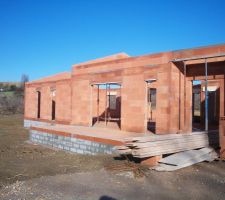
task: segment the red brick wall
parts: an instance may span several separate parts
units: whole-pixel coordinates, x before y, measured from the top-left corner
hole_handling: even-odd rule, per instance
[[[32,118],[36,118],[37,116],[37,95],[36,88],[34,87],[30,87],[26,86],[25,93],[25,99],[24,116],[27,117]]]
[[[157,74],[157,97],[156,122],[156,133],[161,134],[169,133],[168,132],[169,128],[170,110],[170,98],[169,98],[171,94],[170,91],[170,73],[169,68],[170,70],[170,64],[166,64],[168,65],[165,65],[164,70],[159,71]]]
[[[92,120],[91,115],[92,117],[91,108],[92,104],[91,95],[91,88],[90,81],[87,79],[83,79],[85,80],[79,79],[77,81],[76,77],[73,77],[72,80],[72,110],[71,123],[76,125],[80,125],[91,126],[92,122]]]
[[[67,82],[59,82],[56,86],[56,120],[59,121],[63,121],[70,122],[71,120],[71,99],[72,101],[71,94],[71,85],[70,81],[65,81]]]
[[[146,107],[145,109],[146,103],[146,92],[145,87],[146,87],[143,74],[139,74],[135,75],[127,75],[123,77],[123,82],[121,94],[122,96],[121,108],[122,106],[121,115],[121,128],[124,130],[128,131],[141,132],[145,132],[145,117]]]
[[[92,123],[92,116],[96,116],[96,105],[94,102],[96,98],[96,90],[92,88],[91,83],[108,82],[121,82],[122,87],[121,92],[121,126],[122,130],[138,132],[146,132],[147,117],[147,106],[146,79],[157,78],[157,89],[155,118],[156,122],[156,133],[160,134],[171,133],[175,133],[179,131],[191,131],[192,127],[192,86],[191,81],[194,79],[204,79],[204,65],[199,65],[187,66],[187,77],[184,81],[183,70],[178,64],[174,65],[169,61],[175,58],[180,58],[204,55],[220,53],[225,51],[225,45],[218,46],[162,53],[135,57],[122,57],[117,60],[97,62],[75,65],[72,70],[72,78],[66,81],[58,80],[54,82],[47,79],[43,82],[27,84],[26,88],[25,117],[36,118],[37,112],[37,98],[36,89],[39,88],[42,94],[41,103],[41,119],[51,120],[51,101],[52,99],[50,89],[53,85],[56,89],[56,121],[60,121],[71,122],[72,124],[90,126]],[[220,99],[220,115],[224,117],[224,62],[209,66],[209,79],[215,79],[220,81],[221,92]],[[100,105],[100,114],[105,111],[105,98],[101,98]],[[184,82],[186,80],[186,99],[184,102]],[[105,96],[104,91],[100,91],[100,96]],[[186,123],[183,122],[186,118]]]
[[[50,82],[42,83],[36,83],[34,84],[26,85],[25,102],[25,112],[24,114],[25,118],[37,119],[37,110],[38,98],[37,91],[41,91],[41,97],[40,116],[40,120],[51,120],[52,118],[52,100],[55,100],[56,104],[56,119],[54,119],[58,122],[66,123],[70,123],[71,119],[71,85],[69,80],[65,81]],[[51,91],[53,87],[56,91],[56,95],[54,98]]]

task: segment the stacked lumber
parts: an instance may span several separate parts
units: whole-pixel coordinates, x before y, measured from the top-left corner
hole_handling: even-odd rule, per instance
[[[179,152],[196,149],[211,146],[213,143],[213,137],[211,134],[211,141],[209,145],[209,140],[208,133],[204,132],[193,132],[195,133],[179,134],[156,135],[153,135],[138,137],[129,138],[125,139],[125,145],[121,146],[118,146],[117,149],[120,154],[129,154],[133,155],[133,157],[143,158],[161,155],[174,153]],[[215,136],[216,138],[216,134],[214,134]]]

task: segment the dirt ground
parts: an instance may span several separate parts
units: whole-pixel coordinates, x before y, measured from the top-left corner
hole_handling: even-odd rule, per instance
[[[220,161],[216,161],[209,163],[205,162],[173,172],[159,172],[144,169],[144,177],[139,178],[135,177],[132,171],[123,171],[119,172],[106,170],[105,166],[125,164],[127,161],[116,160],[110,156],[87,156],[76,154],[72,154],[27,143],[28,137],[28,131],[22,127],[22,115],[15,115],[11,116],[0,116],[0,182],[1,186],[0,191],[0,199],[16,199],[55,200],[59,199],[72,200],[90,200],[141,199],[205,199],[224,199],[225,193],[225,162]]]
[[[62,174],[78,172],[84,172],[101,169],[105,163],[114,162],[112,157],[108,156],[91,156],[85,155],[73,154],[58,150],[51,149],[44,147],[40,145],[29,144],[28,141],[29,137],[28,134],[28,130],[23,128],[23,119],[22,115],[6,115],[4,116],[0,115],[0,183],[0,187],[6,184],[14,182],[18,180],[23,180],[45,176],[52,176],[58,174]]]

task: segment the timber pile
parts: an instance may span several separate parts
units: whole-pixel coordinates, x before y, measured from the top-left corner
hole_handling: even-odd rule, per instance
[[[219,134],[214,133],[210,134],[210,143],[209,140],[208,133],[204,132],[193,132],[195,133],[179,134],[156,135],[154,135],[130,138],[125,139],[125,145],[121,146],[118,146],[117,149],[120,154],[130,154],[134,157],[141,158],[145,158],[155,156],[180,152],[190,150],[197,149],[210,146],[214,146],[217,145],[218,135]]]

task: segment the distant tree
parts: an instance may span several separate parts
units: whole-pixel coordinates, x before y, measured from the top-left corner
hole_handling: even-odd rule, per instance
[[[21,88],[24,89],[25,83],[29,81],[29,76],[26,74],[22,74],[21,79]]]
[[[16,85],[10,85],[10,91],[15,91],[17,89]]]

